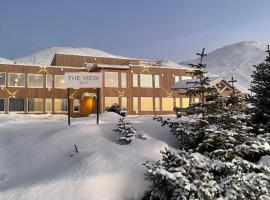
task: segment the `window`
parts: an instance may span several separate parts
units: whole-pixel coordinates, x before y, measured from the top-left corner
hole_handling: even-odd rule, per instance
[[[23,73],[10,73],[9,76],[9,86],[14,87],[25,87],[25,74]]]
[[[10,98],[9,101],[9,111],[12,112],[24,112],[24,99],[22,98]]]
[[[189,98],[182,98],[182,108],[185,108],[189,107]]]
[[[6,74],[4,72],[0,72],[0,86],[5,86],[6,84]]]
[[[193,78],[190,76],[183,76],[182,75],[181,80],[189,80]]]
[[[153,87],[153,84],[152,75],[148,74],[140,74],[140,87],[144,87],[151,88]]]
[[[119,105],[119,97],[105,97],[105,108],[108,108],[114,105]]]
[[[173,98],[165,97],[166,98],[162,98],[162,111],[173,111]]]
[[[119,86],[118,81],[118,72],[105,72],[105,87],[117,87]]]
[[[4,99],[0,99],[0,112],[3,112],[4,110]]]
[[[199,101],[200,103],[199,98],[193,98],[193,103],[199,103]]]
[[[121,87],[123,88],[127,88],[127,73],[121,73]]]
[[[138,87],[138,74],[133,74],[133,87]]]
[[[64,75],[55,75],[54,82],[54,87],[60,89],[65,89],[66,88],[65,85]]]
[[[57,112],[67,112],[68,110],[68,103],[67,99],[55,99],[54,102],[54,111]]]
[[[41,98],[29,98],[28,101],[28,112],[43,112],[43,99]]]
[[[46,99],[46,112],[51,113],[52,111],[52,99]]]
[[[28,87],[31,88],[43,88],[43,75],[41,74],[28,74]]]
[[[125,111],[127,111],[127,97],[121,97],[121,109]]]
[[[180,98],[175,98],[175,106],[179,108],[180,106]]]
[[[155,99],[155,111],[160,111],[160,99],[161,98],[157,97]]]
[[[180,77],[179,76],[175,76],[175,83],[179,81],[180,79]]]
[[[160,76],[159,75],[155,75],[155,88],[160,88]]]
[[[138,112],[138,107],[139,109],[138,102],[138,97],[133,97],[133,111]]]
[[[141,97],[141,111],[153,111],[153,98],[151,97]]]
[[[46,88],[52,88],[53,80],[53,76],[50,74],[46,74]]]
[[[78,99],[74,99],[73,102],[73,112],[80,112],[80,100]]]

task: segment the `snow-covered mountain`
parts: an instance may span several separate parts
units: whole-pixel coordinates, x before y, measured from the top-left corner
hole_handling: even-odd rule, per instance
[[[226,46],[218,49],[208,54],[204,61],[207,65],[207,70],[211,76],[220,76],[226,79],[230,79],[233,75],[234,78],[238,80],[237,83],[238,88],[243,91],[248,92],[248,88],[250,88],[251,76],[253,69],[253,65],[257,64],[264,61],[266,54],[265,52],[266,48],[266,44],[260,43],[253,41],[248,41],[244,42],[241,42]],[[186,65],[189,63],[198,63],[198,58],[196,59],[182,62],[181,64]]]
[[[57,53],[61,54],[77,55],[92,56],[101,57],[120,58],[124,58],[124,57],[113,55],[109,53],[99,50],[91,48],[81,48],[63,47],[51,47],[32,54],[24,57],[18,58],[16,60],[17,63],[28,64],[37,64],[50,65],[52,61],[55,54]]]
[[[11,60],[9,60],[5,58],[0,57],[0,64],[10,64],[15,62]]]

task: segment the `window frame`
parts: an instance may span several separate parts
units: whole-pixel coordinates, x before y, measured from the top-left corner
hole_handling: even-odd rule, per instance
[[[21,73],[12,72],[8,73],[8,87],[13,87],[22,88],[26,88],[26,84],[25,77],[26,73]],[[11,86],[10,83],[10,75],[13,74],[20,74],[24,75],[24,86]]]

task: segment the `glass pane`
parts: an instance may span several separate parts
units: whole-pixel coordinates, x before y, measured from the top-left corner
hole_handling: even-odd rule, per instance
[[[23,112],[24,110],[24,99],[22,99],[10,98],[9,101],[9,111],[12,112]]]
[[[54,84],[55,88],[64,89],[65,88],[65,84],[64,75],[55,75]]]
[[[138,87],[138,74],[133,74],[133,87]]]
[[[78,99],[74,99],[73,102],[73,111],[75,112],[79,112],[80,110],[80,100]]]
[[[5,86],[6,84],[5,79],[6,81],[6,74],[4,72],[0,72],[0,86]]]
[[[179,76],[175,76],[175,83],[179,81],[180,79],[180,77]]]
[[[9,76],[9,86],[20,87],[25,87],[25,74],[23,73],[10,73]]]
[[[41,74],[28,74],[28,87],[31,88],[43,88],[43,75]]]
[[[68,110],[68,104],[67,106],[68,102],[67,99],[55,99],[54,105],[55,111],[56,112],[67,112]]]
[[[155,88],[160,88],[160,76],[159,75],[155,75]]]
[[[0,99],[0,112],[3,112],[4,110],[4,99]]]
[[[121,97],[121,109],[125,111],[127,110],[127,97]]]
[[[46,112],[52,112],[52,99],[46,99]]]
[[[127,73],[121,73],[121,87],[123,88],[127,88]]]
[[[141,111],[153,111],[153,98],[151,97],[141,97]]]
[[[155,99],[155,111],[160,111],[160,99],[161,98],[157,97]]]
[[[108,108],[114,105],[116,106],[117,104],[119,107],[119,97],[105,97],[105,108]]]
[[[168,98],[170,97],[166,98],[162,98],[162,111],[172,111],[173,109],[173,98]]]
[[[152,75],[146,74],[140,74],[140,87],[145,87],[152,88],[153,86]]]
[[[179,107],[180,107],[180,98],[176,98],[175,101],[175,102],[176,105],[174,106]]]
[[[137,113],[138,109],[138,97],[133,97],[133,111],[136,111]]]
[[[118,72],[105,72],[105,87],[117,87],[119,86],[118,81]]]
[[[43,112],[43,99],[41,98],[30,98],[32,99],[28,99],[28,112]]]
[[[47,74],[46,77],[46,88],[52,88],[53,78],[54,77],[50,74]]]
[[[185,108],[189,107],[189,98],[182,98],[182,108]]]

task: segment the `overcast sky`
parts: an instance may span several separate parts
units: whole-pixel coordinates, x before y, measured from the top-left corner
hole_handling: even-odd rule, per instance
[[[178,61],[194,58],[194,53],[205,46],[208,52],[220,47],[237,42],[251,40],[266,42],[270,42],[270,0],[0,0],[0,57],[12,58],[24,56],[42,49],[54,46],[89,47],[98,49],[118,55],[133,57],[155,59],[163,58]]]

